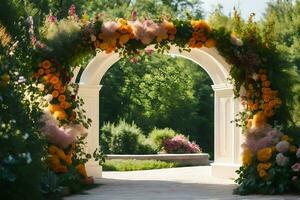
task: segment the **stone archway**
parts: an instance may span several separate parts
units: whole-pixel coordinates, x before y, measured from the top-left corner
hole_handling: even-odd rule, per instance
[[[214,91],[214,156],[215,160],[212,166],[212,175],[227,178],[236,176],[235,171],[240,165],[241,146],[243,139],[240,128],[236,127],[234,123],[231,123],[235,116],[242,108],[239,99],[234,99],[233,89],[232,85],[228,81],[230,66],[218,52],[215,48],[209,48],[193,49],[189,52],[184,51],[180,52],[177,47],[172,46],[169,53],[189,59],[193,61],[203,68],[209,75],[213,82],[212,87]],[[79,95],[85,102],[84,108],[87,116],[92,119],[92,123],[88,131],[89,133],[87,139],[87,151],[91,153],[99,146],[99,94],[101,87],[99,84],[102,78],[110,67],[120,59],[119,55],[116,53],[109,54],[103,53],[98,53],[95,58],[91,61],[80,76],[79,89]],[[88,173],[88,174],[96,177],[101,177],[101,167],[95,162],[91,161],[85,165]]]

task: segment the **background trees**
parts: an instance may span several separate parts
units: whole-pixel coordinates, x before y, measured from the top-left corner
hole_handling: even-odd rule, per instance
[[[154,127],[161,128],[169,127],[179,132],[190,136],[190,139],[195,140],[206,151],[212,152],[213,148],[213,92],[210,86],[212,82],[209,76],[196,64],[186,59],[159,55],[145,56],[135,64],[127,60],[123,60],[112,66],[101,82],[103,86],[100,93],[101,98],[100,100],[101,124],[108,121],[113,122],[118,121],[121,117],[130,123],[134,121],[147,135]]]

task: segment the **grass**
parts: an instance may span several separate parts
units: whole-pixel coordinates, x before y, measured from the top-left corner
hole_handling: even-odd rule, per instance
[[[104,164],[103,165],[103,170],[106,171],[127,171],[144,170],[157,169],[168,168],[172,168],[177,166],[176,163],[172,162],[168,162],[153,160],[134,160],[136,159],[121,160],[115,159],[117,160],[106,160]]]

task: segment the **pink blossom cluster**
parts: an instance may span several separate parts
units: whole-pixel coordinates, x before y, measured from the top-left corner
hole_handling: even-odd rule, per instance
[[[185,136],[181,135],[176,135],[176,136],[170,139],[166,139],[163,143],[164,151],[165,149],[166,153],[200,153],[201,151],[200,147],[194,142],[190,142]]]
[[[132,28],[132,30],[136,40],[140,40],[143,44],[147,45],[149,44],[156,38],[159,40],[167,39],[168,37],[168,27],[171,26],[169,21],[164,20],[163,22],[159,23],[155,23],[154,21],[146,19],[147,20],[142,21],[142,22],[138,20],[132,21],[128,21],[128,23]],[[120,25],[119,23],[113,21],[109,21],[102,24],[101,31],[104,36],[110,36],[116,32]]]
[[[41,120],[44,124],[45,125],[41,128],[41,132],[45,135],[47,140],[51,143],[56,145],[62,148],[65,148],[76,141],[78,137],[83,136],[87,133],[85,129],[82,125],[76,124],[60,127],[59,126],[57,122],[50,114],[46,113],[45,113],[42,118]]]
[[[271,129],[273,128],[270,126],[263,126],[265,127],[249,129],[247,133],[246,134],[246,141],[243,145],[243,146],[245,149],[249,149],[251,152],[255,154],[258,150],[268,147],[271,147],[275,145],[279,142],[281,137],[283,134],[279,131],[275,129]],[[281,150],[281,146],[282,146],[280,143],[279,147]]]

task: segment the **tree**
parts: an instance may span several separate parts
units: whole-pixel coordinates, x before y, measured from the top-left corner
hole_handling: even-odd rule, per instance
[[[150,57],[145,57],[134,65],[127,60],[114,64],[104,77],[101,83],[103,86],[101,92],[100,106],[101,116],[101,123],[108,121],[114,122],[122,118],[129,122],[134,121],[146,133],[150,132],[154,127],[161,128],[169,127],[177,131],[187,135],[193,140],[197,141],[206,151],[213,152],[213,94],[210,86],[212,83],[209,77],[197,64],[182,58],[175,58],[158,55],[154,55]]]

